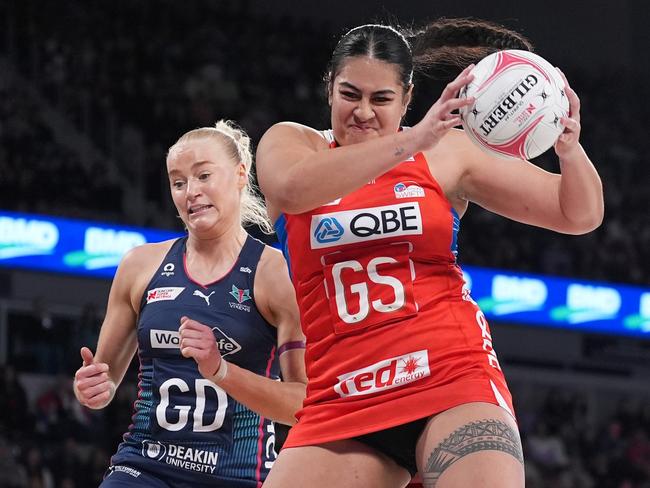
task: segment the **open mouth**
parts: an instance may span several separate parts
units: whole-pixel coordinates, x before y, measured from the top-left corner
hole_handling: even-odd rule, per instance
[[[203,212],[213,207],[211,206],[213,205],[197,205],[189,208],[189,212],[188,210],[189,215],[195,215]]]

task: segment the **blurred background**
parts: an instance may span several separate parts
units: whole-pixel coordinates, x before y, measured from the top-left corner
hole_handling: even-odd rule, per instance
[[[604,180],[606,217],[602,227],[585,236],[565,236],[511,222],[473,206],[461,222],[459,263],[468,271],[474,295],[490,318],[496,350],[513,392],[524,443],[528,487],[650,488],[650,289],[649,99],[645,95],[650,78],[650,7],[634,0],[575,2],[448,1],[376,2],[367,0],[318,2],[293,0],[269,2],[205,0],[73,1],[0,0],[0,487],[96,487],[129,421],[137,382],[137,365],[133,365],[112,404],[101,412],[79,407],[72,393],[71,378],[80,364],[79,347],[95,347],[115,263],[91,265],[69,249],[64,265],[49,267],[43,242],[55,236],[62,242],[77,233],[100,229],[104,245],[113,239],[116,249],[102,251],[100,258],[120,256],[130,245],[182,232],[171,202],[164,165],[166,151],[184,131],[225,118],[237,120],[255,141],[275,121],[291,120],[326,129],[329,125],[322,76],[337,38],[348,28],[366,22],[388,22],[405,26],[420,25],[439,16],[474,16],[499,22],[530,37],[538,53],[563,70],[582,101],[582,141]],[[435,100],[441,85],[416,81],[415,101],[406,121],[413,125]],[[550,170],[559,170],[552,150],[534,162]],[[276,238],[251,231],[271,244]]]

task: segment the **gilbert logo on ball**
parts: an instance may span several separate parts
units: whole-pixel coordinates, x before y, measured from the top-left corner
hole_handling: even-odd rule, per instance
[[[562,116],[568,116],[569,104],[563,79],[553,66],[541,57],[528,51],[506,50],[494,53],[484,58],[473,68],[474,80],[461,90],[460,97],[475,97],[475,103],[461,110],[462,124],[465,131],[476,144],[486,151],[499,156],[531,159],[551,148],[564,129],[560,121]]]

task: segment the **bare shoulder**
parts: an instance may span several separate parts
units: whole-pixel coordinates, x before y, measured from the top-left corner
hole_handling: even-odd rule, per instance
[[[120,279],[125,283],[137,294],[144,291],[144,287],[146,287],[154,273],[175,241],[174,239],[156,243],[148,243],[133,248],[124,255],[118,269],[116,279]]]
[[[289,275],[287,264],[281,252],[270,246],[266,246],[259,261],[255,277],[254,291],[256,306],[267,321],[276,327],[283,322],[283,317],[295,316],[297,308],[294,290]]]
[[[259,262],[256,276],[261,278],[264,280],[280,280],[283,274],[287,273],[287,278],[288,276],[287,263],[281,251],[271,246],[266,245]]]
[[[292,182],[292,178],[301,179],[300,171],[291,171],[294,167],[309,161],[312,156],[318,152],[327,150],[329,144],[322,133],[310,127],[300,124],[289,122],[281,122],[268,129],[258,144],[256,155],[256,167],[259,186],[266,199],[268,213],[273,221],[296,199],[294,195],[296,185]]]
[[[175,239],[154,243],[148,243],[137,246],[131,249],[124,255],[120,266],[127,269],[134,268],[139,268],[142,272],[151,266],[158,267],[161,261],[167,253],[175,241]]]
[[[175,238],[167,241],[143,244],[132,249],[127,252],[122,259],[115,276],[114,284],[117,288],[125,291],[129,296],[134,309],[137,310],[137,305],[139,304],[146,287],[174,243]]]
[[[271,246],[266,246],[263,252],[258,265],[255,281],[256,294],[258,297],[262,296],[267,303],[285,300],[288,292],[293,293],[293,288],[290,279],[287,263],[281,251]]]
[[[265,133],[261,139],[258,148],[263,148],[268,145],[272,145],[277,142],[295,141],[311,147],[316,150],[322,148],[328,148],[327,142],[320,131],[305,125],[293,122],[286,121],[277,123],[270,127]]]

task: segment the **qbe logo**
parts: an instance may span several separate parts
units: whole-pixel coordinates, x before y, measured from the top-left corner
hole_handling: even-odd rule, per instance
[[[338,382],[334,387],[335,391],[343,398],[351,396],[357,396],[366,395],[402,386],[419,380],[430,375],[428,350],[421,350],[381,361],[367,367],[338,376]]]
[[[338,241],[344,235],[344,230],[335,217],[324,217],[318,224],[314,233],[314,236],[318,243],[324,244]]]
[[[316,249],[399,236],[412,235],[421,235],[423,226],[420,209],[418,201],[399,204],[337,212],[312,216],[310,231],[311,239],[311,249]]]

